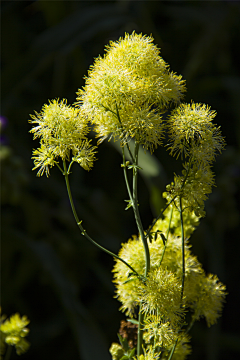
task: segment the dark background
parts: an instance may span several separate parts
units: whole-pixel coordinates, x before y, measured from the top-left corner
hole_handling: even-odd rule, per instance
[[[120,304],[115,298],[111,271],[114,261],[81,237],[72,215],[63,178],[57,168],[52,169],[50,178],[37,178],[32,169],[31,151],[39,146],[30,133],[29,114],[40,110],[43,104],[54,98],[67,98],[69,103],[74,103],[77,89],[84,85],[83,78],[94,58],[104,53],[104,46],[111,40],[116,40],[126,32],[152,34],[161,51],[163,58],[171,65],[171,69],[186,78],[188,91],[185,100],[206,103],[218,112],[216,121],[221,127],[227,143],[226,150],[218,158],[214,168],[217,185],[206,204],[207,214],[192,237],[193,251],[203,264],[206,271],[214,273],[227,285],[228,294],[222,317],[217,324],[208,329],[203,319],[191,329],[193,352],[189,359],[225,360],[237,358],[240,354],[239,304],[240,300],[239,280],[240,230],[239,226],[240,196],[239,192],[240,166],[239,154],[240,136],[240,80],[239,76],[240,12],[240,3],[235,1],[128,1],[1,1],[2,33],[2,88],[1,111],[3,127],[1,138],[1,200],[2,204],[1,223],[2,255],[2,313],[9,315],[16,312],[27,315],[31,321],[29,339],[32,347],[21,359],[57,359],[106,360],[111,358],[108,349],[113,341],[117,341],[117,333],[120,321],[125,316],[118,311]],[[89,174],[75,164],[70,180],[78,212],[88,233],[111,251],[118,252],[120,245],[137,232],[131,210],[124,211],[127,197],[120,164],[122,159],[113,144],[106,142],[99,147],[98,160]],[[160,195],[165,185],[172,180],[174,171],[179,172],[181,164],[167,154],[163,147],[154,152],[154,162],[139,180],[140,209],[146,229],[163,204]],[[143,160],[149,164],[148,153]]]

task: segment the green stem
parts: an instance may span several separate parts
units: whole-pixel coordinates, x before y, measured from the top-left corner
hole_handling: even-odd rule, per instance
[[[124,171],[124,176],[128,193],[130,198],[133,209],[136,222],[141,239],[143,243],[145,255],[145,279],[150,268],[150,256],[149,249],[147,241],[147,237],[144,234],[143,226],[141,220],[138,207],[137,183],[138,170],[137,168],[138,162],[139,144],[135,143],[135,149],[133,165],[133,180],[133,192],[131,193],[130,187],[127,176],[127,171],[125,157],[124,148],[122,148],[123,159]],[[143,327],[144,315],[141,310],[141,304],[139,309],[138,330],[137,353],[140,357],[143,351],[142,349],[143,339]],[[120,122],[120,117],[119,120]]]
[[[182,199],[180,196],[180,212],[181,228],[182,246],[182,282],[181,297],[181,301],[183,297],[184,288],[185,276],[185,252],[184,235],[183,217],[182,212]]]
[[[166,236],[166,240],[164,246],[163,252],[160,260],[159,267],[160,267],[163,260],[163,259],[165,252],[167,244],[169,234],[170,230],[172,217],[173,211],[173,205],[171,209],[171,210],[169,223],[167,232]]]
[[[178,338],[177,338],[174,345],[168,358],[168,360],[171,360],[175,350],[176,346],[177,346]]]
[[[139,144],[135,142],[134,163],[135,167],[133,167],[133,207],[135,218],[140,236],[143,243],[145,255],[145,278],[146,278],[150,268],[150,254],[148,245],[147,241],[147,237],[145,237],[143,227],[140,216],[139,211],[138,205],[137,186],[137,182],[138,170],[136,166],[138,165],[138,160]],[[144,315],[141,310],[141,306],[140,304],[139,313],[139,325],[138,330],[137,353],[139,357],[143,352],[142,346],[143,342],[143,327]]]
[[[128,180],[127,173],[126,161],[125,156],[124,147],[122,147],[123,164],[124,172],[124,177],[128,193],[130,199],[133,206],[133,199]]]
[[[137,185],[138,170],[136,166],[133,169],[133,205],[134,213],[137,225],[144,248],[145,254],[145,262],[146,260],[145,269],[145,277],[146,277],[150,268],[150,254],[146,236],[144,234],[143,226],[141,220],[139,212],[138,204]],[[138,163],[138,158],[139,144],[135,142],[135,164],[137,167]]]
[[[61,168],[57,162],[56,163],[56,164],[59,169],[62,173],[63,175],[64,172],[62,168]]]
[[[82,221],[79,220],[75,207],[72,196],[70,187],[68,173],[65,159],[63,162],[64,168],[64,173],[66,184],[68,195],[72,210],[75,220],[80,230],[82,235],[86,237],[87,239],[88,240],[100,249],[108,254],[121,261],[122,262],[135,273],[138,278],[140,278],[140,276],[135,269],[124,260],[122,259],[118,256],[100,245],[96,242],[88,235],[86,231],[83,227],[82,225]]]

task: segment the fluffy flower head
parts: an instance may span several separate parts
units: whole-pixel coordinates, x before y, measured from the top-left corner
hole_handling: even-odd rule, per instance
[[[89,130],[86,120],[81,115],[80,110],[68,105],[67,104],[66,100],[53,100],[44,105],[40,113],[35,112],[35,115],[31,115],[32,120],[28,120],[31,124],[38,124],[29,131],[34,134],[34,138],[40,138],[41,147],[33,151],[34,169],[39,168],[38,176],[40,176],[45,172],[48,177],[49,174],[49,168],[57,164],[57,160],[59,157],[65,160],[70,160],[70,156],[73,155],[72,160],[77,162],[85,169],[89,170],[92,166],[95,159],[94,154],[95,147],[92,147],[86,137]]]
[[[188,295],[186,299],[186,305],[190,307],[193,312],[193,319],[198,321],[201,317],[205,317],[208,326],[215,324],[217,320],[221,315],[222,310],[224,301],[227,294],[225,285],[220,282],[217,276],[212,274],[206,275],[204,273],[195,277],[190,276],[186,282],[186,288],[185,290]]]
[[[174,182],[166,186],[167,191],[163,193],[163,197],[170,201],[177,196],[174,202],[175,206],[179,209],[179,197],[181,196],[183,204],[183,208],[184,212],[190,213],[194,212],[197,217],[201,217],[205,216],[204,205],[209,195],[212,191],[212,187],[214,184],[214,175],[209,166],[204,167],[199,167],[195,164],[192,166],[188,163],[184,165],[184,169],[182,172],[183,176],[174,175]]]
[[[163,240],[158,232],[156,238],[148,242],[151,259],[151,269],[147,281],[148,287],[135,276],[134,277],[128,267],[117,259],[113,270],[114,274],[114,282],[116,286],[117,299],[122,303],[121,309],[131,316],[134,309],[140,302],[143,297],[145,299],[144,312],[151,311],[156,307],[161,308],[162,314],[168,318],[175,319],[179,318],[178,313],[181,290],[182,265],[181,238],[169,234],[165,253],[160,268],[159,267],[160,262],[164,248]],[[145,267],[145,261],[143,244],[136,236],[123,245],[118,255],[132,266],[140,275],[144,275]],[[191,254],[189,246],[186,241],[185,247],[186,277],[193,273],[201,273],[202,269],[197,259]],[[153,231],[159,230],[157,222],[154,227]]]
[[[126,142],[128,137],[133,138],[145,147],[152,149],[160,144],[163,130],[161,115],[168,103],[173,102],[178,102],[182,97],[182,95],[185,90],[185,84],[181,77],[169,71],[168,66],[160,56],[160,50],[153,43],[153,38],[133,32],[131,35],[127,34],[122,38],[115,42],[110,42],[110,44],[106,49],[106,53],[104,57],[99,56],[90,70],[87,78],[85,88],[77,93],[77,99],[82,108],[86,118],[93,122],[98,135],[102,140],[109,136],[113,136],[116,140],[121,139],[122,143]]]
[[[168,120],[168,125],[170,136],[170,144],[169,149],[171,150],[171,154],[179,156],[180,154],[185,156],[192,157],[200,164],[206,162],[211,163],[214,159],[217,152],[220,152],[224,145],[224,140],[221,135],[220,128],[213,124],[212,122],[216,115],[216,112],[206,105],[192,102],[191,104],[182,104],[177,108],[173,110]]]

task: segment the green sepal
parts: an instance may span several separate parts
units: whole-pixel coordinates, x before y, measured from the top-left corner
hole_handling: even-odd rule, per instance
[[[143,170],[141,167],[135,164],[131,164],[133,165],[129,165],[128,168],[129,169],[134,169]]]
[[[125,200],[123,201],[128,202],[128,204],[126,208],[124,209],[127,210],[133,206],[132,200]]]

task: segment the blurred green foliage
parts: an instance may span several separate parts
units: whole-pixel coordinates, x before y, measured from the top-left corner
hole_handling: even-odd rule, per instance
[[[193,249],[208,272],[216,273],[226,285],[229,293],[221,322],[209,330],[201,322],[194,327],[192,333],[193,353],[189,359],[225,360],[238,357],[240,352],[238,323],[240,294],[239,286],[240,182],[240,110],[239,105],[240,83],[239,73],[240,3],[233,1],[97,1],[5,1],[1,2],[2,20],[1,38],[2,46],[2,95],[1,104],[2,126],[1,145],[1,198],[2,282],[2,312],[7,315],[17,312],[30,318],[30,335],[31,349],[21,358],[28,359],[63,359],[100,360],[111,359],[108,349],[113,341],[117,341],[117,332],[123,315],[118,312],[119,303],[113,298],[114,289],[111,272],[113,260],[87,242],[79,233],[71,212],[63,178],[57,168],[53,169],[50,178],[36,178],[36,173],[32,173],[31,151],[38,146],[29,133],[30,127],[27,121],[34,110],[39,111],[44,103],[53,98],[67,98],[69,103],[75,102],[75,93],[84,83],[83,78],[94,57],[104,53],[104,45],[133,30],[147,34],[152,34],[162,51],[162,55],[174,71],[183,75],[187,82],[188,91],[185,101],[205,102],[218,112],[217,120],[228,145],[215,166],[217,186],[207,203],[207,215],[192,238]],[[90,235],[112,251],[118,252],[120,244],[137,232],[131,211],[123,212],[127,195],[123,180],[120,155],[111,142],[99,146],[98,159],[93,170],[88,174],[75,165],[70,179],[78,213]],[[160,195],[166,184],[180,168],[180,163],[169,157],[163,147],[155,152],[150,164],[147,153],[142,161],[150,165],[139,181],[140,209],[146,229],[163,204]]]

